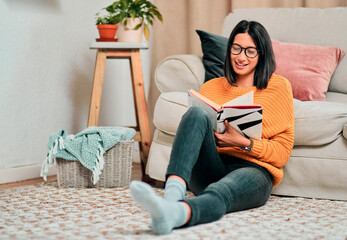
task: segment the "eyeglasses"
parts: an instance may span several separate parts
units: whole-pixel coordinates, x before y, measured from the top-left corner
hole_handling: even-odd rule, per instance
[[[250,47],[244,48],[237,44],[232,44],[231,49],[231,53],[234,55],[239,55],[244,49],[245,51],[245,55],[249,58],[254,58],[258,55],[259,51],[254,47]]]

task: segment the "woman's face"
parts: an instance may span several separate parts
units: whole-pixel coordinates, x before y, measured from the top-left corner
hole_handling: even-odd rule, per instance
[[[244,48],[250,48],[251,49],[247,49],[248,53],[252,53],[253,49],[251,48],[256,48],[256,47],[251,36],[247,33],[240,33],[235,36],[233,44],[237,44],[238,45],[233,45],[238,48],[241,47],[243,48],[241,52],[240,54],[236,55],[231,52],[233,52],[232,48],[230,54],[232,67],[237,75],[241,77],[250,77],[254,78],[255,69],[258,62],[259,57],[258,53],[256,57],[252,58],[251,58],[246,55],[252,56],[252,54],[245,54],[245,50]]]

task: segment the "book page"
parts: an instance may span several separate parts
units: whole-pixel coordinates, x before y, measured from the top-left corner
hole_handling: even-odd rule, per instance
[[[253,103],[254,91],[251,91],[247,93],[228,102],[223,104],[222,106],[226,106],[241,105],[252,105]]]
[[[221,106],[212,101],[201,94],[197,92],[193,89],[190,89],[188,92],[189,94],[202,101],[206,104],[210,106],[216,110],[217,111],[219,111],[221,108]]]

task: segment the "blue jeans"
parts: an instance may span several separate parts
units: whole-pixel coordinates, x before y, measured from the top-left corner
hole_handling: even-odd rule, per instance
[[[271,193],[273,184],[272,175],[264,168],[258,165],[242,159],[227,155],[220,155],[217,151],[210,119],[206,112],[202,109],[197,107],[190,107],[182,118],[175,137],[166,176],[177,175],[185,180],[189,189],[196,195],[196,197],[184,200],[191,208],[192,214],[188,226],[215,221],[219,219],[226,213],[238,211],[258,207],[264,205],[268,199]]]

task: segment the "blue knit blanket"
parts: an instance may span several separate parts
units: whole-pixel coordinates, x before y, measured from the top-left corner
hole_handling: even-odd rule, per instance
[[[75,135],[67,135],[66,130],[61,130],[56,134],[50,136],[49,138],[47,156],[42,165],[41,174],[45,181],[47,180],[47,174],[49,169],[54,163],[55,158],[62,158],[66,160],[79,161],[83,166],[92,171],[92,181],[95,185],[98,181],[104,165],[104,160],[103,156],[106,151],[116,145],[120,141],[128,141],[134,138],[136,132],[133,128],[119,127],[90,127]]]

